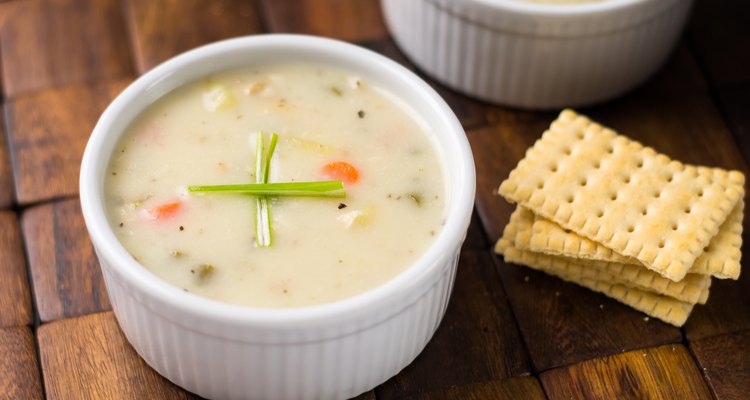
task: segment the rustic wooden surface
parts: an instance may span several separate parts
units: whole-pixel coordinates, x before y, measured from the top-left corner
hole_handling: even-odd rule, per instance
[[[122,335],[112,313],[95,256],[84,227],[77,201],[79,160],[90,131],[106,104],[131,80],[174,54],[215,40],[263,32],[309,33],[347,40],[377,51],[418,72],[389,36],[376,0],[16,0],[0,2],[0,84],[3,93],[0,150],[0,319],[0,398],[197,398],[161,378],[140,359]],[[424,352],[400,374],[357,399],[678,398],[747,398],[750,388],[750,273],[744,272],[739,281],[714,281],[708,304],[697,308],[682,330],[664,324],[598,294],[528,269],[503,263],[491,250],[513,208],[494,193],[496,188],[554,117],[556,112],[532,112],[485,104],[445,88],[430,78],[424,78],[446,99],[465,127],[478,166],[476,211],[462,252],[454,293],[443,322]],[[686,34],[666,66],[644,85],[614,101],[581,110],[604,123],[682,161],[747,170],[750,157],[750,3],[740,0],[699,0]]]

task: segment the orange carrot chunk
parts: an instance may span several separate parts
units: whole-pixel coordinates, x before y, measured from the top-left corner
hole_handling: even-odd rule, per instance
[[[156,220],[160,220],[172,217],[178,212],[181,207],[181,202],[169,202],[154,207],[149,210],[148,213],[152,219]]]
[[[326,164],[322,169],[323,173],[328,176],[334,179],[338,179],[342,181],[347,184],[352,184],[356,183],[359,179],[359,173],[357,169],[349,163],[342,161],[336,161]]]

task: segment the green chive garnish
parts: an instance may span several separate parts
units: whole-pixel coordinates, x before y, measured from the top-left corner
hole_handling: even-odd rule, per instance
[[[189,186],[188,191],[193,193],[212,192],[219,192],[245,194],[257,196],[292,197],[315,197],[338,198],[346,197],[342,181],[338,180],[332,181],[294,182],[263,183],[249,184],[214,185],[196,186]]]

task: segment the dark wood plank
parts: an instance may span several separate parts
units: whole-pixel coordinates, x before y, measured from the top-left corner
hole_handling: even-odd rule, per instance
[[[744,261],[743,272],[738,281],[714,279],[711,287],[709,300],[705,306],[697,307],[693,312],[683,328],[684,333],[688,340],[693,340],[743,330],[750,329],[750,285],[750,275],[747,270],[747,261]],[[743,254],[747,255],[750,250],[747,233],[749,228],[748,221],[748,212],[746,209],[743,234]]]
[[[462,251],[471,250],[486,250],[489,248],[489,244],[486,239],[482,228],[481,223],[475,213],[472,217],[465,241],[462,248]]]
[[[376,389],[377,398],[394,398],[447,389],[452,386],[476,383],[529,374],[527,357],[504,291],[494,270],[490,255],[485,251],[464,251],[461,256],[455,284],[451,300],[444,319],[435,335],[421,355],[398,375]]]
[[[540,380],[550,400],[578,398],[613,399],[620,398],[655,399],[711,399],[710,393],[687,349],[679,344],[639,350],[600,358],[544,372],[540,376]]]
[[[508,221],[514,207],[497,194],[497,189],[501,183],[520,160],[527,149],[538,139],[554,117],[552,114],[515,113],[511,111],[495,114],[500,117],[495,120],[495,125],[479,129],[469,130],[467,134],[472,148],[477,173],[476,210],[489,239],[492,244],[500,237],[503,228]]]
[[[699,0],[695,5],[688,31],[688,37],[713,87],[737,83],[750,82],[750,22],[750,3],[742,0]]]
[[[15,213],[8,211],[0,211],[0,261],[0,299],[0,327],[28,325],[33,323],[32,307],[25,260],[18,221]]]
[[[458,93],[439,84],[432,79],[422,74],[422,78],[434,88],[438,93],[448,104],[461,122],[465,129],[480,126],[486,124],[485,114],[487,109],[494,109],[495,107],[489,106],[479,101],[472,100],[465,96]],[[413,71],[417,72],[417,68],[410,62],[391,39],[385,39],[361,44],[365,47],[384,55],[398,62]]]
[[[545,400],[546,398],[537,378],[528,376],[530,377],[519,377],[467,385],[452,387],[446,390],[426,393],[417,395],[399,398],[406,400],[512,400],[522,399],[535,400]]]
[[[373,390],[366,392],[354,398],[351,399],[353,400],[376,400],[376,398],[374,390]]]
[[[120,81],[102,84],[67,86],[13,99],[6,105],[7,127],[14,172],[16,195],[19,203],[26,204],[52,198],[77,194],[80,163],[85,145],[92,130],[100,115],[109,103],[125,86],[129,81]]]
[[[78,200],[72,199],[63,201],[44,204],[26,210],[22,217],[22,226],[27,249],[37,309],[40,318],[43,322],[110,309],[110,305],[99,266],[91,243],[86,232]]]
[[[179,53],[210,42],[233,37],[258,33],[262,32],[259,14],[253,3],[245,0],[125,0],[125,8],[138,72],[143,73],[165,60]]]
[[[531,269],[510,264],[505,264],[498,259],[499,270],[530,355],[534,371],[543,371],[597,357],[614,354],[634,349],[678,342],[682,339],[679,329],[654,319],[647,318],[644,314],[602,295]]]
[[[347,41],[366,41],[384,38],[388,36],[378,0],[260,0],[263,6],[267,27],[271,32],[300,33],[325,36]]]
[[[721,88],[717,90],[718,104],[723,116],[733,135],[745,160],[750,160],[750,112],[750,82],[730,87]]]
[[[196,397],[174,385],[159,375],[140,358],[130,345],[120,330],[112,312],[107,312],[76,318],[63,320],[43,325],[37,331],[41,364],[48,399],[98,398],[103,399],[187,399]]]
[[[4,398],[13,399],[41,399],[43,395],[32,332],[28,327],[17,327],[13,328],[0,329],[0,357],[3,361],[0,365],[0,392]]]
[[[14,200],[14,189],[13,176],[10,159],[9,157],[7,136],[5,134],[5,127],[2,108],[0,108],[0,209],[10,207]]]
[[[0,54],[2,61],[3,88],[6,97],[14,97],[20,94],[67,84],[87,82],[102,82],[132,76],[132,69],[127,38],[122,17],[117,0],[61,0],[57,1],[25,1],[9,3],[4,11],[5,16],[0,36]]]
[[[734,169],[747,172],[747,166],[713,100],[706,94],[698,94],[675,97],[670,99],[635,96],[628,96],[613,102],[599,106],[580,110],[599,122],[643,143],[668,156],[686,163]]]
[[[750,329],[737,333],[718,336],[691,342],[690,347],[709,384],[710,388],[717,399],[739,399],[746,398],[750,392],[750,346]]]

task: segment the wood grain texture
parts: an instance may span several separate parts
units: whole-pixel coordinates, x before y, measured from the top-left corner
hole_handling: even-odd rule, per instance
[[[21,94],[68,84],[100,82],[132,76],[132,66],[124,24],[117,0],[71,0],[43,1],[31,0],[11,3],[4,9],[3,25],[0,34],[0,54],[2,61],[2,79],[5,96],[11,98]]]
[[[0,360],[4,360],[0,365],[0,393],[4,399],[39,399],[43,398],[42,388],[32,332],[28,327],[16,327],[14,328],[0,329]]]
[[[421,74],[421,77],[436,90],[439,95],[446,101],[458,118],[465,129],[477,126],[484,125],[486,121],[485,116],[486,110],[493,110],[499,107],[488,106],[472,100],[439,84],[430,78]],[[417,69],[398,48],[391,38],[363,43],[362,46],[393,59],[413,71],[418,73]]]
[[[330,37],[347,41],[359,42],[384,38],[388,35],[383,19],[378,0],[260,0],[263,7],[268,31],[276,33],[302,33]]]
[[[78,200],[72,199],[63,201],[44,204],[26,210],[22,217],[22,227],[25,238],[37,309],[40,318],[43,322],[110,309],[110,305],[97,259],[86,232]]]
[[[130,345],[120,330],[112,312],[106,312],[77,318],[73,318],[42,325],[37,332],[41,365],[48,399],[65,399],[84,398],[107,399],[189,399],[195,396],[177,387],[159,375],[140,358]]]
[[[461,256],[452,297],[445,316],[438,330],[421,355],[398,375],[376,389],[377,398],[396,398],[434,391],[444,390],[457,385],[463,385],[529,374],[528,361],[505,294],[493,267],[491,258],[486,251],[464,251]]]
[[[610,399],[712,399],[711,394],[686,348],[679,343],[641,350],[637,350],[612,356],[604,357],[544,372],[540,376],[540,380],[550,400],[579,398]]]
[[[529,353],[533,368],[538,372],[594,358],[630,350],[678,342],[682,339],[679,329],[657,320],[647,318],[644,314],[602,295],[531,269],[504,263],[498,258],[498,268]]]
[[[454,387],[444,390],[399,398],[406,400],[518,400],[522,399],[527,400],[545,400],[546,398],[537,378],[533,377],[519,377]]]
[[[81,159],[86,143],[97,120],[110,101],[124,88],[129,81],[119,81],[108,83],[89,85],[76,85],[45,91],[11,100],[6,106],[7,125],[11,156],[13,164],[16,194],[19,204],[26,204],[64,196],[76,195],[78,191],[78,181]]]
[[[237,36],[261,33],[261,23],[253,1],[239,0],[125,0],[124,8],[126,11],[137,71],[142,73],[175,55],[204,44]]]
[[[750,82],[750,52],[747,48],[750,44],[750,3],[742,0],[703,0],[696,1],[691,20],[688,26],[688,38],[700,61],[712,86],[719,86]]]
[[[5,134],[3,113],[3,109],[0,107],[0,209],[10,207],[14,201],[14,190],[13,173],[9,156],[7,136]]]
[[[0,328],[12,326],[28,325],[33,323],[32,307],[25,260],[18,221],[15,213],[8,211],[0,211]]]
[[[696,341],[690,343],[690,348],[705,376],[714,395],[718,399],[738,399],[747,398],[750,393],[750,346],[750,329],[732,334],[717,336]]]

